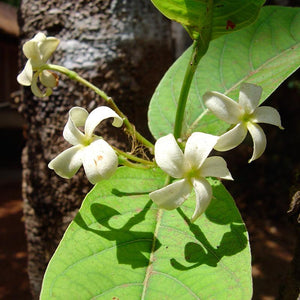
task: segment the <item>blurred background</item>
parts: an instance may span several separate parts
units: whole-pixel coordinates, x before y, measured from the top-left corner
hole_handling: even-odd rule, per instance
[[[18,73],[18,59],[19,29],[17,21],[17,8],[20,1],[6,1],[0,3],[0,113],[0,134],[1,144],[0,167],[0,299],[31,299],[29,289],[27,271],[27,261],[26,242],[24,226],[22,216],[21,177],[21,152],[24,145],[24,138],[23,131],[25,124],[23,120],[16,110],[16,106],[12,100],[14,97],[17,101],[19,87],[15,77]]]
[[[300,75],[299,70],[279,87],[277,91],[268,99],[266,103],[278,109],[281,114],[284,132],[272,126],[263,126],[268,138],[268,147],[262,158],[249,165],[247,161],[251,155],[252,147],[250,139],[225,157],[234,178],[238,178],[232,183],[225,183],[236,201],[249,231],[253,257],[254,299],[272,300],[277,298],[280,287],[285,284],[285,279],[288,273],[289,265],[294,255],[297,234],[294,226],[288,217],[287,212],[293,194],[300,189],[300,173],[299,144],[300,124],[299,120],[300,108]],[[0,299],[31,299],[27,273],[27,261],[26,240],[22,212],[21,177],[21,154],[26,138],[26,124],[17,111],[20,93],[16,78],[19,71],[18,63],[19,31],[17,20],[17,11],[20,1],[0,1],[0,134],[1,144],[0,167]],[[267,4],[278,4],[300,6],[299,0],[293,1],[267,1]]]

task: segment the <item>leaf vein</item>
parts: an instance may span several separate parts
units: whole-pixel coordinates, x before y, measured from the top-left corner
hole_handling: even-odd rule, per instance
[[[176,278],[166,273],[157,271],[153,271],[153,275],[154,274],[162,275],[173,280],[186,289],[195,299],[200,300],[201,300],[191,289],[182,282]]]
[[[149,259],[149,264],[146,270],[145,278],[143,284],[144,286],[141,298],[141,300],[144,300],[145,298],[150,277],[153,272],[153,268],[154,256],[157,238],[158,233],[161,223],[162,216],[163,214],[163,210],[161,209],[159,209],[157,213],[156,222],[157,220],[156,225],[154,233],[153,241],[150,258]]]

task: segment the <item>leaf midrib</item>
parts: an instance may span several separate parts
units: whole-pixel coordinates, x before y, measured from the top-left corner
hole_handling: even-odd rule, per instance
[[[154,233],[152,246],[151,253],[149,259],[149,263],[146,270],[145,277],[143,284],[143,290],[141,298],[141,300],[144,300],[147,291],[149,280],[151,276],[153,267],[154,258],[154,254],[156,246],[157,238],[162,218],[163,212],[163,210],[159,208],[156,217],[156,224]]]

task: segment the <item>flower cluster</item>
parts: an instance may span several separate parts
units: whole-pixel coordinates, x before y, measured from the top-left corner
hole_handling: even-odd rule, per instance
[[[52,37],[47,37],[41,32],[34,36],[34,38],[26,42],[23,46],[23,51],[24,55],[28,58],[28,60],[22,72],[18,75],[17,80],[21,85],[27,86],[31,86],[32,93],[39,97],[43,97],[51,95],[53,87],[57,86],[58,80],[57,75],[52,72],[48,70],[43,70],[43,67],[47,62],[50,57],[56,49],[60,41],[56,38]],[[41,92],[37,85],[38,78],[42,84],[46,87],[45,94]]]
[[[203,100],[208,109],[220,119],[234,126],[220,137],[196,131],[187,139],[183,153],[172,133],[158,139],[155,145],[155,160],[158,166],[169,175],[171,180],[176,179],[166,186],[149,194],[150,198],[161,208],[171,210],[180,206],[189,196],[194,188],[196,199],[196,207],[191,220],[195,221],[207,208],[212,198],[212,188],[206,178],[211,176],[219,178],[232,180],[231,175],[223,158],[218,156],[207,157],[212,150],[225,151],[232,149],[242,143],[249,131],[253,139],[254,149],[250,162],[260,157],[266,148],[266,136],[258,123],[268,123],[282,128],[280,116],[276,109],[266,106],[258,107],[262,92],[262,88],[254,84],[242,83],[240,89],[239,100],[237,102],[219,92],[211,91],[204,94]],[[89,181],[94,184],[111,176],[118,167],[118,157],[114,149],[100,137],[94,134],[94,130],[102,120],[114,117],[113,126],[118,127],[122,126],[123,120],[115,111],[108,107],[103,106],[95,109],[89,114],[84,108],[74,107],[69,112],[69,118],[62,133],[64,137],[72,146],[60,154],[49,163],[49,168],[54,170],[59,175],[64,178],[71,178],[79,169],[82,164]],[[23,51],[28,60],[23,71],[19,75],[17,79],[20,84],[31,86],[33,93],[40,97],[51,94],[52,90],[57,84],[57,76],[47,69],[46,62],[59,45],[59,40],[53,37],[47,37],[42,33],[38,33],[34,38],[24,44]],[[37,86],[37,78],[46,88],[46,94],[42,93]],[[83,127],[84,133],[78,128]]]
[[[193,187],[196,195],[196,207],[193,215],[190,221],[195,221],[204,211],[208,206],[212,197],[212,189],[205,177],[211,176],[226,179],[232,179],[231,175],[223,158],[216,156],[206,158],[213,148],[219,151],[226,151],[232,149],[240,144],[245,139],[248,129],[254,141],[254,150],[250,162],[260,157],[263,153],[266,147],[266,138],[264,132],[257,123],[267,123],[275,125],[282,129],[280,116],[277,110],[271,107],[266,106],[258,107],[262,91],[261,87],[254,84],[244,83],[240,86],[239,103],[222,94],[217,92],[208,92],[204,94],[203,99],[205,104],[209,110],[222,120],[235,125],[232,129],[219,137],[197,132],[192,134],[187,140],[184,155],[179,147],[173,135],[169,135],[158,139],[155,145],[155,155],[156,161],[160,168],[172,177],[180,180],[174,182],[156,191],[150,193],[150,198],[161,208],[169,210],[179,207],[188,197]]]

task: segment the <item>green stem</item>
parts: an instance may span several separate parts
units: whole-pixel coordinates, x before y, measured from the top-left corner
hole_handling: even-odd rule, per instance
[[[133,163],[127,160],[125,157],[119,156],[119,164],[122,165],[127,166],[131,168],[140,169],[147,169],[152,168],[152,166],[141,164]]]
[[[199,42],[199,40],[195,40],[193,44],[193,49],[191,58],[187,67],[182,85],[179,98],[178,103],[174,128],[174,137],[177,139],[181,137],[182,127],[186,105],[190,89],[193,78],[199,62],[200,60],[207,51],[207,47]]]
[[[139,162],[139,163],[151,166],[155,167],[155,163],[151,161],[147,160],[137,157],[136,156],[129,153],[123,151],[113,146],[111,147],[120,155],[124,157],[133,161]]]
[[[187,67],[181,88],[176,114],[174,129],[174,137],[177,139],[181,137],[182,128],[185,110],[188,97],[192,81],[196,70],[200,60],[206,53],[211,39],[212,16],[213,6],[213,0],[208,0],[206,19],[203,26],[202,30],[199,34],[199,36],[193,43],[193,47],[192,54]]]
[[[165,186],[169,185],[171,182],[172,178],[168,175],[165,180],[164,185]]]
[[[70,79],[75,80],[91,89],[108,103],[123,120],[123,122],[129,134],[133,136],[137,140],[147,147],[148,147],[150,152],[153,153],[154,145],[144,137],[137,131],[136,130],[134,125],[130,123],[128,119],[125,114],[123,114],[114,101],[111,97],[110,97],[103,91],[88,81],[83,78],[75,72],[68,69],[64,67],[57,65],[49,64],[47,64],[42,67],[42,69],[55,71],[63,74],[69,77]]]

